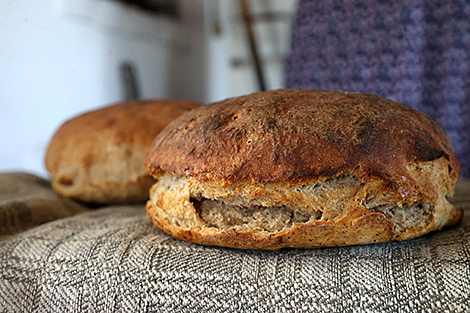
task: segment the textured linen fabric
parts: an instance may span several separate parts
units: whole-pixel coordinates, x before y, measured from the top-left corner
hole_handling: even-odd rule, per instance
[[[64,198],[54,193],[50,186],[50,182],[42,178],[26,173],[13,172],[0,174],[0,240],[12,235],[43,223],[84,212],[88,209],[87,208],[69,199]]]
[[[384,312],[470,312],[470,210],[458,226],[408,241],[381,244],[308,250],[287,249],[276,251],[240,250],[196,245],[176,240],[156,229],[145,214],[143,206],[113,206],[50,222],[0,242],[0,312]],[[459,182],[454,201],[459,208],[470,208],[470,182]]]
[[[334,0],[328,1],[300,0],[293,28],[292,46],[286,69],[286,88],[328,89],[370,93],[406,104],[428,115],[440,123],[448,133],[462,166],[462,176],[470,178],[470,1],[450,0],[420,0],[398,1],[358,0]]]

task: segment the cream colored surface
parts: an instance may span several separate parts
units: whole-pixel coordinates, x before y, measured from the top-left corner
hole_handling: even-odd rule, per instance
[[[143,160],[145,157],[145,147],[137,148],[130,145],[123,145],[117,146],[105,138],[101,138],[98,133],[96,140],[97,146],[94,151],[94,156],[93,164],[87,168],[80,162],[67,162],[58,167],[58,171],[51,175],[53,189],[60,194],[72,198],[85,202],[102,203],[138,202],[145,201],[148,197],[148,192],[151,186],[155,183],[155,179],[148,175],[143,166]],[[70,179],[71,184],[66,183],[63,178]]]

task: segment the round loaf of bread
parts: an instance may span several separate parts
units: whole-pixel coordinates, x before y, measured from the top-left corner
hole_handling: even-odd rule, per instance
[[[460,172],[460,166],[446,133],[433,119],[405,105],[372,95],[334,91],[308,90],[276,90],[234,98],[200,107],[176,119],[157,136],[145,161],[148,171],[160,180],[152,187],[146,207],[147,214],[157,227],[176,238],[199,244],[251,249],[310,248],[374,243],[410,239],[458,222],[463,215],[448,201]]]
[[[64,123],[55,133],[48,147],[45,159],[46,168],[50,173],[53,189],[60,194],[84,202],[100,204],[143,202],[147,200],[149,195],[149,188],[155,183],[155,179],[148,174],[143,165],[144,159],[156,135],[167,125],[185,112],[200,106],[190,101],[166,100],[149,100],[147,101],[131,101],[117,104],[83,114]]]

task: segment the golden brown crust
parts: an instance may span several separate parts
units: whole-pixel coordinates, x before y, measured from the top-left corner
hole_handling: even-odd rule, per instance
[[[235,98],[201,107],[175,120],[158,135],[144,162],[152,175],[163,178],[152,189],[146,212],[157,227],[179,239],[202,244],[254,249],[307,248],[361,244],[410,239],[458,222],[462,216],[446,199],[452,192],[460,172],[460,167],[447,135],[440,125],[425,115],[407,106],[372,95],[331,91],[305,90],[276,90]],[[281,228],[275,231],[259,231],[260,220],[269,222],[269,208],[284,215],[297,214],[302,222],[279,224]],[[241,224],[233,226],[233,221],[242,215]],[[250,212],[255,212],[252,219],[246,218],[246,209]],[[316,193],[315,188],[324,188],[325,193]],[[207,201],[198,209],[198,201]],[[264,229],[274,229],[269,224]]]
[[[394,181],[406,175],[406,165],[414,160],[429,161],[442,157],[448,158],[452,176],[456,180],[460,171],[459,164],[445,131],[434,121],[425,115],[405,105],[372,95],[334,91],[310,90],[274,90],[230,99],[201,107],[177,119],[157,137],[146,159],[146,168],[155,176],[163,171],[175,175],[180,174],[208,179],[233,181],[247,179],[258,182],[293,182],[333,176],[345,171],[352,171],[361,179],[380,177]]]
[[[148,100],[146,101],[130,101],[113,105],[80,115],[64,123],[55,133],[49,145],[45,159],[46,167],[50,173],[53,187],[55,191],[65,196],[71,197],[81,201],[105,204],[113,203],[145,201],[148,197],[148,189],[155,181],[149,177],[143,166],[143,160],[156,135],[170,122],[185,112],[198,107],[198,104],[189,101],[167,100]]]
[[[239,232],[235,229],[221,231],[213,228],[204,229],[198,228],[182,228],[172,224],[165,224],[151,215],[152,222],[161,230],[171,235],[175,238],[193,243],[242,249],[252,249],[275,250],[286,248],[311,249],[316,248],[366,244],[405,240],[415,238],[428,232],[433,229],[426,229],[413,233],[413,236],[396,236],[395,225],[389,221],[384,213],[375,211],[371,212],[366,209],[358,207],[342,220],[336,223],[326,222],[310,222],[303,224],[298,224],[291,228],[270,235],[258,234],[252,232]],[[463,215],[462,211],[456,211],[453,221],[449,226],[458,222]],[[145,210],[149,210],[149,203]]]

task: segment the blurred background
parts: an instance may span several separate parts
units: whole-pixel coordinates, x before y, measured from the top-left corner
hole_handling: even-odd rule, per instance
[[[103,0],[1,0],[0,5],[0,143],[0,171],[23,170],[46,176],[43,160],[46,147],[55,130],[66,120],[80,113],[129,98],[162,98],[185,99],[206,103],[260,90],[248,34],[240,2],[232,0],[147,0],[125,1]],[[296,7],[296,0],[249,0],[248,5],[252,31],[256,37],[257,54],[263,64],[265,84],[270,89],[283,87],[286,56],[290,47],[291,25]]]
[[[207,103],[265,89],[294,88],[328,89],[370,93],[403,103],[425,113],[440,123],[447,132],[462,166],[462,176],[470,177],[470,2],[457,0],[411,0],[407,1],[343,0],[319,1],[311,0],[1,0],[0,5],[0,145],[0,171],[23,170],[46,176],[43,160],[46,147],[55,130],[66,120],[84,112],[127,99],[169,98],[190,100]]]

